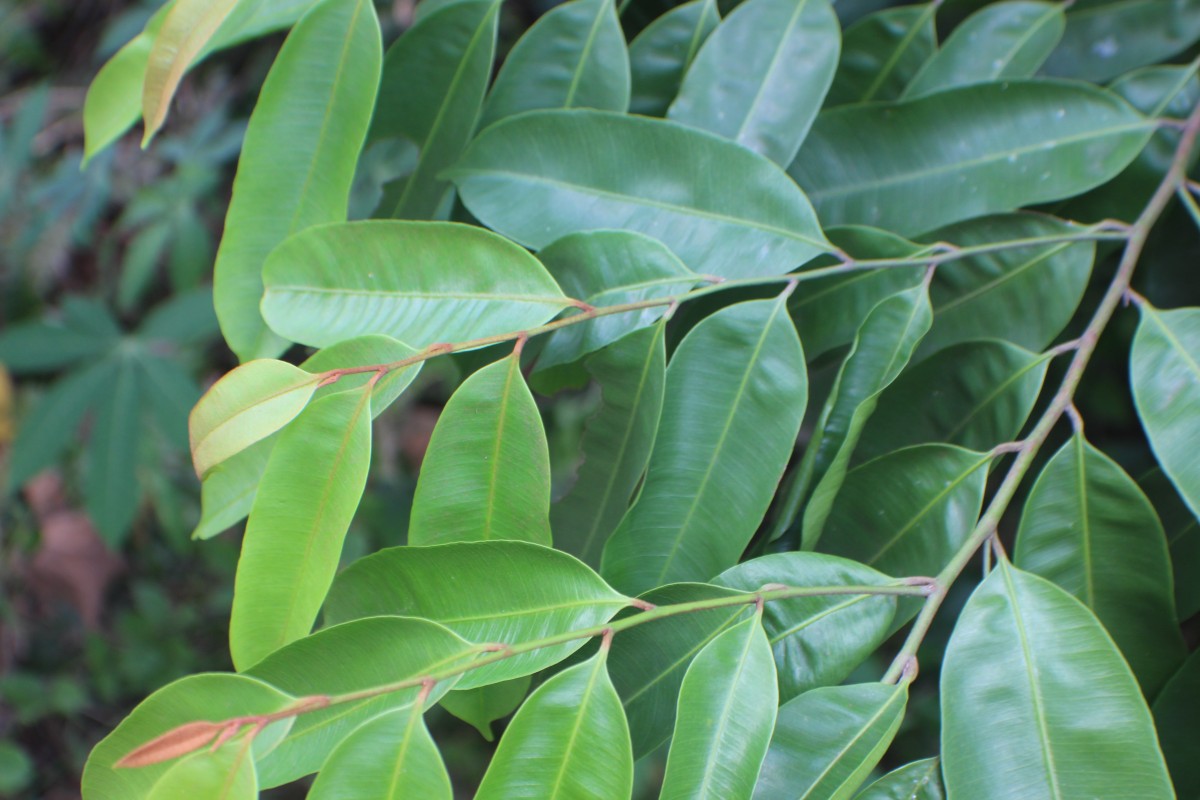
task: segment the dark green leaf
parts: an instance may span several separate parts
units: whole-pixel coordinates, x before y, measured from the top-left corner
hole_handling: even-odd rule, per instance
[[[631,113],[652,116],[663,116],[677,94],[684,75],[704,42],[720,21],[716,0],[692,0],[672,9],[658,18],[637,35],[629,45],[632,79]]]
[[[1174,575],[1175,600],[1178,616],[1181,621],[1188,619],[1200,612],[1200,520],[1185,504],[1175,488],[1162,470],[1156,468],[1139,480],[1139,486],[1153,504],[1163,525],[1167,538]]]
[[[136,307],[147,289],[166,250],[172,233],[172,228],[169,222],[161,221],[145,227],[129,242],[123,261],[117,291],[117,304],[121,310],[128,312]]]
[[[12,374],[51,372],[84,360],[93,360],[107,353],[117,344],[120,334],[107,310],[92,301],[76,297],[67,301],[58,319],[32,322],[11,326],[0,335],[0,361]]]
[[[1200,650],[1194,652],[1165,686],[1152,707],[1159,740],[1178,796],[1184,798],[1200,796],[1200,734],[1195,723],[1195,709],[1200,707]]]
[[[233,526],[249,514],[272,450],[278,437],[274,434],[259,441],[219,464],[203,477],[201,493],[201,518],[192,534],[192,539],[209,539]]]
[[[446,711],[476,728],[485,739],[490,742],[494,739],[490,724],[511,714],[524,700],[531,684],[530,675],[519,678],[466,690],[452,691],[442,698],[441,705]]]
[[[176,360],[147,354],[138,356],[137,363],[141,374],[140,382],[160,433],[172,447],[185,451],[189,447],[188,415],[201,396],[201,390],[192,377]]]
[[[149,341],[162,340],[181,345],[195,344],[209,340],[217,334],[218,326],[213,307],[211,291],[207,287],[178,294],[155,308],[147,315],[138,332],[139,338]]]
[[[943,800],[944,794],[941,784],[939,758],[929,758],[907,764],[894,770],[873,783],[861,792],[854,796],[854,800]]]
[[[138,511],[141,495],[141,486],[137,479],[136,472],[140,433],[142,378],[136,360],[127,356],[118,359],[116,374],[97,401],[96,414],[88,446],[84,488],[87,512],[99,532],[113,549],[119,549]]]
[[[845,30],[840,59],[826,102],[829,107],[848,104],[897,99],[911,80],[937,49],[935,13],[939,4],[931,3],[883,9],[863,18]]]

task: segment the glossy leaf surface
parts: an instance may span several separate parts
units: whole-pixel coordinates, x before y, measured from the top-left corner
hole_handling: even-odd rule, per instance
[[[882,9],[859,20],[845,30],[839,63],[826,101],[830,107],[854,103],[897,100],[907,85],[937,49],[935,22],[936,2]]]
[[[1166,685],[1153,705],[1153,712],[1159,740],[1178,796],[1184,798],[1200,794],[1200,738],[1197,734],[1194,711],[1200,703],[1200,650],[1193,653]]]
[[[1063,40],[1046,65],[1047,74],[1099,82],[1104,82],[1130,69],[1156,63],[1183,51],[1200,37],[1200,4],[1192,0],[1175,0],[1165,3],[1152,0],[1123,0],[1118,2],[1086,5],[1069,11]]]
[[[277,437],[273,435],[257,442],[214,467],[203,478],[201,492],[201,518],[192,534],[192,539],[209,539],[232,527],[249,514],[262,477],[264,473]]]
[[[944,794],[941,784],[939,758],[929,758],[907,764],[888,773],[854,796],[855,800],[943,800]]]
[[[524,677],[471,689],[448,692],[441,700],[441,707],[452,715],[476,728],[484,739],[490,742],[495,739],[491,727],[492,723],[507,716],[517,709],[525,699],[531,683],[531,677]]]
[[[629,49],[632,76],[630,113],[662,117],[677,94],[684,75],[704,42],[720,21],[715,0],[692,0],[668,11],[650,24],[631,41]]]
[[[1200,520],[1185,504],[1175,488],[1162,470],[1157,468],[1138,480],[1139,487],[1152,503],[1165,530],[1174,574],[1175,602],[1178,616],[1181,621],[1188,619],[1200,611]]]
[[[416,356],[418,351],[403,342],[384,335],[364,335],[321,349],[303,362],[301,368],[313,374],[350,368],[389,364]],[[378,377],[372,372],[342,375],[333,382],[318,388],[314,395],[314,400],[338,392],[357,389],[374,380],[371,390],[371,414],[376,417],[397,399],[419,374],[423,364],[418,362],[404,368],[390,370]]]

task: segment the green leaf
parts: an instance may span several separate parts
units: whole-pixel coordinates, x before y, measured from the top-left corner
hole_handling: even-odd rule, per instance
[[[1032,77],[1054,49],[1062,36],[1065,25],[1064,6],[1038,0],[1009,0],[984,7],[957,26],[939,50],[931,57],[908,85],[902,96],[907,99],[959,86],[975,83]]]
[[[790,456],[807,401],[807,380],[800,341],[780,299],[746,302],[727,307],[701,321],[680,344],[668,366],[662,419],[639,497],[605,547],[601,572],[615,587],[628,593],[644,591],[664,583],[708,579],[736,563],[761,521]]]
[[[527,246],[541,248],[569,233],[606,227],[650,234],[667,245],[694,271],[731,277],[782,274],[828,249],[807,199],[780,169],[762,157],[714,136],[667,121],[588,110],[535,111],[499,122],[479,135],[458,164],[446,173],[454,181],[467,208],[486,225]],[[696,181],[696,164],[704,164],[703,181]]]
[[[389,547],[354,563],[337,577],[324,608],[327,623],[381,614],[421,617],[441,623],[470,641],[518,644],[606,622],[630,601],[610,588],[598,575],[569,555],[539,545],[514,541],[456,543],[426,547]],[[472,688],[531,674],[560,661],[585,643],[582,639],[515,656],[471,671],[460,680],[458,689]]]
[[[93,360],[110,352],[119,341],[120,333],[106,308],[95,302],[81,297],[72,297],[65,303],[59,318],[25,323],[8,327],[0,336],[0,361],[12,374],[24,374],[50,372],[86,360]]]
[[[518,540],[550,545],[549,509],[551,488],[548,445],[539,410],[521,374],[519,356],[515,354],[474,372],[452,395],[435,426],[418,476],[407,537],[411,545],[429,545],[461,541]]]
[[[117,304],[120,309],[127,313],[135,309],[141,301],[153,278],[156,270],[170,242],[173,232],[171,224],[165,220],[147,226],[139,231],[130,242],[124,254],[117,289]]]
[[[840,683],[881,644],[888,633],[896,608],[895,596],[877,595],[826,595],[777,600],[766,604],[763,615],[777,667],[780,701],[787,701],[813,688]],[[752,593],[771,583],[789,586],[874,586],[891,583],[890,578],[868,567],[840,558],[809,552],[793,552],[767,555],[744,562],[716,577],[717,584]]]
[[[592,355],[586,362],[588,372],[601,388],[601,404],[585,425],[582,445],[583,457],[574,486],[551,508],[550,521],[558,547],[575,555],[589,565],[598,565],[604,545],[627,511],[634,492],[644,473],[657,432],[664,396],[666,354],[665,349],[665,325],[660,325],[631,333]]]
[[[908,684],[867,683],[814,689],[799,696],[781,706],[754,796],[760,800],[772,798],[803,798],[807,800],[848,800],[868,777],[893,739],[903,718],[908,697]]]
[[[1174,575],[1175,602],[1179,621],[1186,620],[1200,612],[1200,520],[1185,504],[1175,488],[1162,470],[1156,468],[1139,480],[1139,486],[1154,505],[1166,533]]]
[[[725,137],[786,167],[796,155],[829,89],[838,60],[841,28],[827,0],[745,0],[728,15],[703,45],[684,77],[678,96],[668,110],[668,118]]]
[[[867,16],[847,28],[843,36],[840,60],[825,103],[830,107],[865,102],[895,100],[937,49],[935,14],[939,4],[931,2],[922,4],[883,9]]]
[[[274,434],[241,451],[210,470],[203,478],[201,490],[201,517],[192,535],[193,539],[209,539],[235,525],[250,513],[262,477],[266,470],[270,455],[278,437]]]
[[[217,334],[218,326],[212,303],[212,295],[209,288],[204,288],[178,293],[149,312],[138,330],[138,338],[148,341],[162,340],[177,345],[188,345],[207,342]]]
[[[1048,581],[1017,569],[1002,559],[972,595],[954,627],[941,672],[942,744],[943,773],[949,797],[985,797],[991,800],[1102,797],[1107,799],[1174,797],[1149,712],[1132,674],[1102,627],[1085,607]]]
[[[344,220],[353,176],[375,102],[381,59],[381,34],[373,5],[367,0],[324,0],[303,17],[289,35],[267,77],[247,129],[214,273],[214,301],[225,339],[241,360],[277,355],[287,344],[267,329],[259,309],[264,262],[273,248],[293,233],[318,224]]]
[[[411,219],[431,219],[437,216],[451,187],[442,172],[457,162],[474,133],[491,72],[495,49],[499,2],[454,2],[422,17],[389,50],[384,61],[378,104],[368,139],[405,138],[421,150],[416,167],[390,198],[385,196],[383,216]]]
[[[588,660],[557,673],[538,688],[523,705],[506,730],[476,793],[477,800],[524,798],[543,800],[562,798],[628,798],[632,792],[633,766],[629,730],[622,705],[606,670],[607,647],[603,644],[599,653]]]
[[[251,677],[221,673],[207,673],[189,676],[173,682],[157,690],[144,700],[107,736],[90,753],[81,779],[84,797],[138,800],[148,797],[155,782],[171,769],[175,762],[169,761],[136,768],[114,768],[115,763],[136,748],[181,725],[196,721],[219,721],[245,715],[272,713],[292,704],[293,698],[267,683]],[[277,743],[287,728],[288,722],[280,722],[267,727],[257,736],[253,745],[256,757],[260,757]]]
[[[385,713],[361,725],[336,748],[324,764],[308,795],[313,800],[357,800],[370,797],[374,800],[402,800],[406,798],[421,798],[425,800],[452,800],[453,794],[450,779],[440,753],[425,724],[421,708],[415,704],[409,709]]]
[[[1143,301],[1140,305],[1141,319],[1134,338],[1130,358],[1130,375],[1135,405],[1151,446],[1159,463],[1193,513],[1200,518],[1200,460],[1196,460],[1194,445],[1199,427],[1195,413],[1200,404],[1200,362],[1196,359],[1200,350],[1200,309],[1190,308],[1162,311]]]
[[[397,362],[416,355],[418,351],[401,341],[382,335],[366,335],[342,341],[318,351],[301,364],[301,368],[312,373]],[[407,367],[391,370],[376,380],[371,391],[371,414],[376,417],[395,401],[415,379],[423,366],[420,361]],[[377,373],[367,372],[342,376],[335,382],[317,389],[314,400],[333,393],[360,388],[376,377]]]
[[[142,381],[137,362],[130,356],[118,357],[115,376],[97,400],[96,415],[88,445],[84,489],[87,512],[101,535],[114,550],[119,549],[138,511],[142,490],[136,474],[140,434]]]
[[[1178,796],[1186,798],[1200,796],[1200,742],[1195,723],[1195,709],[1200,706],[1200,651],[1195,651],[1165,686],[1152,707],[1159,740]]]
[[[1087,606],[1103,624],[1121,650],[1148,698],[1153,698],[1183,661],[1187,651],[1178,627],[1173,598],[1171,569],[1164,532],[1153,508],[1129,475],[1077,432],[1046,464],[1025,502],[1013,560],[1022,569],[1052,581]]]
[[[509,715],[524,701],[531,683],[530,675],[472,689],[449,692],[441,701],[442,707],[449,713],[475,727],[487,742],[493,741],[494,737],[490,724]]]
[[[455,342],[538,326],[571,304],[537,259],[504,238],[475,227],[446,222],[364,221],[315,227],[290,238],[272,253],[264,268],[265,295],[262,306],[263,315],[276,333],[319,348],[362,335],[383,334],[419,348],[438,342]]]
[[[943,800],[944,794],[941,784],[939,758],[928,758],[902,766],[885,775],[854,796],[854,800]]]
[[[465,664],[477,657],[478,649],[442,626],[425,620],[382,615],[329,627],[287,645],[253,666],[247,673],[300,696],[357,692],[401,681],[418,679],[434,671]],[[384,712],[411,707],[420,693],[420,685],[299,715],[285,739],[259,763],[260,782],[266,788],[284,784],[318,770],[337,746],[362,724]],[[428,700],[434,703],[455,684],[455,679],[437,682]]]
[[[879,406],[867,425],[855,454],[857,460],[863,460],[917,444],[943,442],[983,452],[1016,438],[1028,417],[1041,390],[1050,359],[1002,341],[985,340],[963,342],[940,351],[906,371],[881,394]]]
[[[869,224],[910,236],[968,218],[1076,195],[1103,183],[1121,171],[1137,155],[1152,133],[1151,123],[1115,96],[1082,84],[1045,81],[1017,81],[960,87],[906,102],[842,107],[821,114],[789,172],[808,194],[825,225]]]
[[[189,418],[189,433],[194,464],[198,475],[203,476],[215,466],[287,425],[304,409],[317,387],[319,377],[285,362],[265,359],[245,363],[224,376],[200,398]]]
[[[136,360],[140,375],[140,382],[160,433],[170,446],[185,452],[189,446],[188,421],[189,414],[201,397],[201,390],[192,377],[178,361],[146,353],[137,353]]]
[[[702,45],[721,20],[715,0],[692,0],[668,11],[650,24],[633,39],[629,46],[629,57],[632,75],[630,113],[650,116],[663,117],[676,95],[684,76]]]
[[[242,737],[225,743],[214,752],[200,751],[173,762],[168,770],[156,782],[147,796],[148,800],[175,800],[184,796],[198,800],[257,800],[259,795],[253,757],[249,745]]]
[[[371,452],[370,393],[364,389],[331,395],[308,406],[282,434],[272,451],[249,515],[237,571],[230,629],[230,648],[235,666],[243,670],[282,646],[309,633],[336,572],[343,541],[365,486]]]
[[[778,700],[771,649],[758,614],[725,630],[703,648],[688,668],[680,692],[677,717],[660,796],[661,800],[674,800],[678,798],[712,797],[729,799],[750,798],[765,755],[776,718]]]
[[[571,0],[552,8],[523,34],[506,58],[489,93],[480,124],[481,129],[501,119],[530,110],[579,107],[624,112],[628,109],[630,97],[630,66],[625,40],[613,0]]]

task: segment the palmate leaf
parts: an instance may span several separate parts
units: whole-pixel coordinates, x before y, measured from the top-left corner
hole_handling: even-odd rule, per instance
[[[844,32],[840,60],[825,103],[830,107],[863,102],[895,100],[938,48],[934,18],[939,4],[933,2],[882,9],[867,16],[847,28]]]
[[[631,86],[630,113],[649,116],[663,116],[677,93],[683,78],[703,43],[721,21],[715,0],[692,0],[668,11],[650,24],[631,41],[629,49],[632,77]]]
[[[106,308],[93,300],[75,296],[65,300],[61,313],[55,318],[8,326],[0,335],[0,360],[12,374],[23,374],[51,372],[76,363],[98,358],[109,352],[119,342],[121,331]]]
[[[141,425],[142,370],[132,355],[117,356],[115,376],[99,397],[92,433],[88,445],[84,481],[85,504],[89,515],[104,539],[115,549],[122,543],[137,513],[141,496],[141,487],[136,474]]]

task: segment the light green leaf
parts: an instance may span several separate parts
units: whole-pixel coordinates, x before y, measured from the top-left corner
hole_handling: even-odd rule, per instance
[[[1130,375],[1135,405],[1151,446],[1163,470],[1196,516],[1200,518],[1200,460],[1195,459],[1195,442],[1200,427],[1195,413],[1200,401],[1200,309],[1190,308],[1162,311],[1144,302],[1140,304],[1141,318],[1133,343],[1130,358]]]
[[[503,118],[529,110],[580,107],[623,112],[628,109],[630,97],[630,65],[624,36],[613,0],[571,0],[552,8],[523,34],[506,58],[489,93],[480,124],[481,129]]]
[[[908,697],[907,684],[866,683],[814,689],[791,700],[780,708],[771,741],[754,794],[756,800],[801,798],[805,800],[849,800],[871,773],[893,739],[903,718]]]
[[[364,221],[321,226],[289,238],[270,255],[264,268],[265,294],[262,313],[275,332],[303,343],[321,347],[362,335],[383,334],[419,348],[438,342],[455,342],[538,326],[571,304],[539,262],[521,248],[499,236],[475,227],[449,222]]]
[[[930,758],[913,762],[898,768],[877,780],[855,796],[854,800],[943,800],[944,796],[941,784],[939,758]]]
[[[721,21],[715,0],[692,0],[668,11],[652,22],[631,41],[629,49],[632,77],[630,112],[635,114],[662,117],[677,94],[683,78],[703,43]]]
[[[141,415],[142,373],[132,356],[120,356],[117,361],[116,374],[97,400],[96,415],[88,445],[84,486],[86,506],[89,516],[104,539],[114,550],[118,550],[139,510],[142,488],[136,476],[138,450],[141,431]]]
[[[1153,504],[1166,533],[1174,575],[1175,602],[1179,621],[1186,620],[1200,612],[1200,520],[1185,504],[1175,488],[1162,470],[1156,468],[1138,480],[1139,486]]]
[[[700,322],[680,344],[668,366],[662,419],[639,498],[604,547],[602,574],[617,588],[632,594],[671,582],[708,579],[736,563],[761,521],[790,456],[807,401],[807,380],[800,343],[781,297],[774,300],[745,302],[724,308]]]
[[[789,172],[806,191],[825,225],[868,224],[911,236],[964,219],[1076,195],[1101,184],[1120,172],[1142,149],[1153,130],[1151,123],[1114,95],[1083,84],[1046,81],[1017,81],[960,87],[902,103],[861,105],[834,109],[821,114]]]
[[[233,351],[244,361],[281,352],[287,344],[267,329],[258,307],[263,293],[262,272],[269,252],[288,236],[313,225],[344,220],[354,171],[375,103],[381,60],[381,33],[373,5],[367,0],[324,0],[303,17],[290,34],[267,77],[247,129],[214,273],[214,301],[222,332]]]
[[[203,476],[213,467],[285,426],[303,410],[317,387],[319,377],[285,362],[265,359],[246,363],[234,369],[215,384],[200,398],[189,418],[189,434],[194,464],[198,475]]]
[[[301,368],[312,373],[321,373],[333,370],[393,363],[416,355],[418,351],[403,342],[387,336],[369,334],[351,339],[344,340],[318,351],[301,364]],[[391,370],[376,380],[371,391],[371,414],[376,417],[395,401],[415,379],[423,366],[420,361],[407,367]],[[374,378],[376,373],[367,372],[342,376],[335,382],[317,389],[314,400],[333,393],[361,387]]]
[[[407,539],[413,545],[508,539],[551,545],[549,510],[551,489],[548,445],[540,414],[520,371],[519,356],[515,354],[474,372],[455,392],[446,405],[431,436],[414,495]]]
[[[1184,798],[1200,796],[1200,741],[1195,722],[1195,709],[1200,706],[1200,650],[1194,652],[1165,686],[1152,707],[1159,740],[1178,796]]]
[[[456,184],[465,205],[480,221],[526,246],[541,248],[569,233],[604,228],[631,230],[658,238],[695,271],[731,277],[783,274],[828,249],[807,199],[780,169],[764,158],[717,137],[667,121],[588,110],[535,111],[497,123],[479,135],[457,165],[446,173]],[[696,164],[706,165],[698,182]],[[589,159],[578,159],[579,152],[589,152]]]
[[[266,470],[271,452],[278,437],[276,433],[241,451],[217,465],[203,476],[201,491],[201,517],[192,535],[193,539],[209,539],[235,525],[250,513],[262,477]]]
[[[758,614],[725,630],[703,648],[688,668],[680,692],[677,717],[660,796],[661,800],[688,798],[719,798],[730,800],[749,799],[765,755],[776,718],[778,700],[771,649]]]
[[[606,622],[630,601],[610,588],[598,575],[569,555],[539,545],[514,541],[456,543],[426,547],[389,547],[354,563],[338,576],[325,605],[326,621],[333,622],[381,614],[396,614],[435,620],[472,642],[518,644]],[[472,671],[462,677],[457,688],[466,689],[532,674],[563,659],[586,642],[579,640],[524,653]]]
[[[1025,800],[1102,797],[1108,800],[1174,797],[1148,708],[1128,667],[1099,623],[1083,605],[1046,580],[1019,570],[1002,559],[973,594],[959,617],[949,643],[941,673],[942,747],[943,773],[949,797]]]
[[[1052,581],[1091,609],[1118,645],[1149,699],[1154,697],[1183,661],[1187,651],[1178,627],[1173,597],[1171,568],[1164,533],[1153,507],[1128,475],[1116,463],[1077,433],[1047,462],[1025,502],[1013,560],[1021,568]]]
[[[494,737],[490,724],[509,715],[524,701],[531,683],[530,675],[511,680],[479,687],[474,689],[452,691],[442,698],[441,705],[449,713],[475,727],[487,742],[493,741]]]
[[[310,405],[281,435],[272,451],[250,513],[237,570],[230,628],[230,648],[235,666],[243,670],[282,646],[309,633],[337,569],[343,541],[365,486],[371,452],[370,393],[364,389],[331,395]]]
[[[632,790],[633,768],[629,729],[622,706],[606,670],[607,647],[602,645],[600,652],[588,660],[557,673],[538,688],[523,705],[506,730],[476,794],[477,800],[508,800],[518,798],[533,800],[592,798],[599,800],[629,798]]]
[[[182,797],[194,798],[194,800],[257,800],[259,795],[253,757],[249,743],[242,737],[225,743],[214,752],[200,751],[173,762],[168,770],[157,780],[147,796],[148,800],[177,800]]]
[[[1008,0],[983,7],[960,24],[908,85],[902,97],[907,99],[967,84],[1032,77],[1061,39],[1065,25],[1063,5],[1037,0]]]
[[[829,107],[857,103],[895,100],[936,50],[935,13],[939,4],[931,2],[922,4],[883,9],[867,16],[848,27],[844,33],[840,60],[826,102]]]

